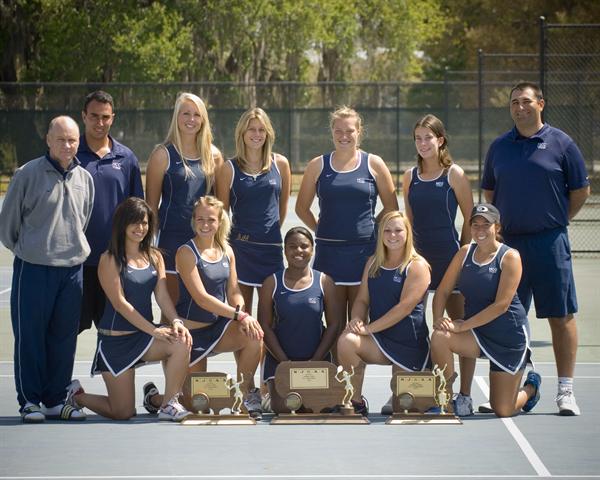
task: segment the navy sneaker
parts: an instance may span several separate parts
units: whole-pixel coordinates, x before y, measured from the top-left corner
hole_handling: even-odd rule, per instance
[[[524,383],[524,387],[531,384],[534,388],[534,393],[529,398],[525,404],[522,408],[523,412],[528,412],[532,410],[538,402],[540,398],[540,388],[542,381],[541,375],[532,370],[528,372],[526,380]]]
[[[359,402],[352,400],[352,405],[356,414],[359,414],[365,417],[367,417],[369,412],[369,409],[368,402],[364,396],[361,396],[361,401]]]

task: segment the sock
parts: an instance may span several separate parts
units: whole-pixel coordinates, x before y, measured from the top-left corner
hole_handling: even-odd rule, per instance
[[[50,408],[46,407],[44,413],[47,415],[60,415],[62,409],[64,405],[65,404],[60,404]]]
[[[573,390],[573,378],[571,377],[558,377],[558,392],[561,393],[570,391],[571,393]]]

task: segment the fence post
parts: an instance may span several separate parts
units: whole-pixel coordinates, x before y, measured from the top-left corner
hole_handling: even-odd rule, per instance
[[[548,98],[548,95],[546,81],[546,25],[544,16],[540,16],[539,19],[540,36],[539,41],[540,42],[539,49],[539,83],[545,98]],[[544,116],[544,112],[542,110],[542,116]]]
[[[400,135],[401,131],[400,126],[400,85],[401,84],[397,83],[396,88],[396,188],[398,192],[400,189],[400,158],[401,154],[400,143]]]
[[[448,71],[448,66],[444,66],[444,116],[443,121],[447,129],[449,126],[449,94]]]
[[[483,122],[484,118],[483,113],[483,53],[482,49],[478,49],[478,121],[478,138],[479,142],[478,149],[478,203],[481,203],[482,197],[481,182],[483,155]]]

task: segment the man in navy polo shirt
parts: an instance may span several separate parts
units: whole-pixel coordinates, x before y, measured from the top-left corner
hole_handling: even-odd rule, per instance
[[[510,94],[510,112],[516,127],[495,140],[490,147],[487,155],[481,184],[486,200],[492,203],[501,211],[504,241],[519,251],[523,265],[523,273],[517,294],[528,311],[533,296],[537,318],[548,318],[551,331],[558,376],[558,394],[556,399],[560,415],[579,415],[580,411],[573,395],[573,380],[578,340],[574,314],[578,311],[567,228],[568,224],[580,210],[590,193],[589,182],[582,154],[574,142],[566,133],[542,122],[542,114],[545,104],[541,89],[535,83],[523,82],[513,87]]]
[[[94,205],[91,220],[85,233],[92,252],[83,266],[83,296],[79,332],[91,328],[92,321],[96,326],[103,313],[105,302],[105,296],[98,279],[97,271],[100,255],[107,249],[111,234],[113,213],[118,204],[127,198],[133,196],[142,198],[144,197],[138,160],[132,151],[108,135],[114,119],[114,103],[111,95],[102,91],[95,91],[86,96],[82,115],[85,131],[81,137],[77,157],[83,167],[92,175],[95,191]]]

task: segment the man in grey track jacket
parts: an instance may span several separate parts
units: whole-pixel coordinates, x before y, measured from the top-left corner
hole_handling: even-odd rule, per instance
[[[0,214],[0,241],[15,254],[11,294],[11,317],[15,341],[14,350],[15,381],[21,416],[24,422],[41,422],[46,419],[83,420],[86,415],[65,402],[66,388],[71,381],[78,328],[82,290],[81,265],[90,253],[90,248],[84,234],[93,208],[94,188],[91,175],[79,165],[76,155],[79,142],[79,128],[72,118],[60,115],[50,122],[47,137],[48,151],[46,155],[30,161],[17,170],[9,186]]]

